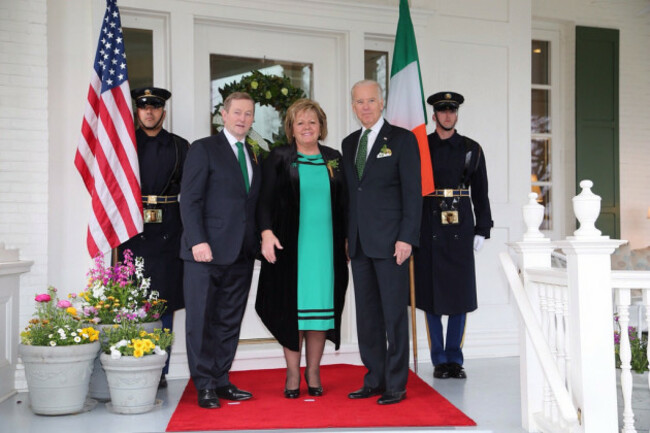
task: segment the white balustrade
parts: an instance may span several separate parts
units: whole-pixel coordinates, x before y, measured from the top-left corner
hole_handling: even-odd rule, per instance
[[[630,322],[631,289],[642,289],[646,323],[650,323],[650,271],[611,271],[611,253],[625,241],[608,239],[594,226],[600,212],[600,198],[591,191],[593,182],[585,180],[580,183],[582,190],[573,200],[574,211],[580,227],[564,240],[552,242],[539,231],[545,209],[536,202],[536,194],[530,193],[522,211],[527,228],[522,241],[510,245],[518,255],[519,277],[509,256],[503,252],[501,260],[523,320],[520,359],[522,395],[522,425],[529,432],[577,432],[592,433],[621,431],[625,433],[635,432],[632,399],[631,351],[627,328]],[[618,425],[612,313],[612,293],[622,331],[620,340],[621,384],[623,403],[622,426]],[[558,248],[564,253],[565,269],[551,267],[551,257]]]

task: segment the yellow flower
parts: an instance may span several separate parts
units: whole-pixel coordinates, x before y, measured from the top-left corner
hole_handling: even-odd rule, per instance
[[[77,311],[76,308],[71,306],[71,307],[66,308],[66,312],[71,315],[75,316],[77,315]]]
[[[281,90],[281,93],[286,96],[287,94],[288,96],[288,89],[283,87]]]
[[[135,350],[143,351],[145,348],[145,340],[133,340],[133,346]]]
[[[144,354],[142,350],[140,349],[135,349],[134,352],[134,357],[137,358],[142,357]]]
[[[144,337],[147,336],[147,332],[143,330],[141,330],[139,335],[140,337]]]
[[[272,93],[270,91],[266,91],[265,95],[266,99],[270,99],[272,97]]]
[[[256,81],[252,81],[251,84],[251,88],[253,89],[257,89],[258,87],[258,82]]]

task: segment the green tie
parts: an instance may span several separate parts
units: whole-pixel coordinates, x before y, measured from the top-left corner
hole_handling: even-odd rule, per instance
[[[236,145],[238,149],[238,159],[239,163],[244,179],[246,191],[248,194],[250,188],[249,183],[249,179],[246,159],[245,154],[243,148],[243,143],[237,141]]]
[[[357,172],[358,179],[361,179],[364,169],[366,161],[367,156],[367,152],[368,136],[372,129],[366,129],[361,138],[359,144],[355,164]]]

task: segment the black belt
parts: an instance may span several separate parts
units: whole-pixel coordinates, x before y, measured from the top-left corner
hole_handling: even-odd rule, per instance
[[[440,197],[444,198],[449,197],[470,197],[469,189],[439,189],[427,195],[429,197]]]
[[[174,203],[178,202],[179,195],[167,196],[146,195],[142,195],[142,200],[143,204],[161,204]]]

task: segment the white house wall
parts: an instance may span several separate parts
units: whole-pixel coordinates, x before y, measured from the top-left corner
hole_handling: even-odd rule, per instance
[[[650,169],[650,122],[650,80],[649,76],[650,66],[650,0],[574,0],[570,1],[556,0],[532,0],[533,20],[545,20],[561,24],[564,29],[572,30],[576,25],[620,29],[619,73],[619,155],[621,239],[629,240],[632,248],[642,248],[650,245],[650,222],[647,218],[647,212],[650,205]],[[575,50],[575,37],[565,30],[564,36],[567,41],[565,60],[571,63],[565,72],[571,74],[566,81],[567,87],[564,92],[564,101],[568,104],[565,124],[570,125],[568,143],[570,147],[575,147],[575,132],[573,128],[575,87],[573,81]],[[576,192],[571,184],[571,193]],[[575,164],[574,159],[568,162]]]
[[[639,128],[641,118],[648,119],[648,54],[643,43],[648,41],[648,20],[626,16],[616,20],[587,1],[542,2],[513,0],[468,0],[460,2],[412,0],[412,12],[418,44],[425,94],[449,88],[465,94],[467,101],[460,114],[459,131],[479,141],[486,150],[495,224],[492,238],[477,258],[479,281],[479,310],[470,316],[466,345],[467,356],[498,356],[516,353],[517,326],[507,288],[496,263],[497,253],[505,249],[505,243],[521,238],[520,208],[529,189],[530,157],[530,47],[532,16],[566,24],[567,16],[582,16],[589,10],[589,20],[573,18],[579,24],[621,27],[621,176],[623,236],[647,244],[649,223],[635,216],[638,209],[650,204],[646,170],[648,129]],[[84,246],[90,201],[73,163],[94,51],[104,5],[104,0],[24,0],[16,2],[0,0],[0,208],[0,241],[21,249],[21,257],[36,261],[31,273],[22,277],[21,323],[27,322],[32,310],[33,294],[51,283],[67,293],[83,290],[86,272],[91,263]],[[363,76],[363,47],[367,38],[391,39],[396,28],[398,0],[361,0],[353,2],[333,0],[184,0],[119,0],[123,15],[154,14],[165,18],[169,31],[167,82],[174,95],[170,105],[170,129],[190,140],[201,138],[194,119],[202,115],[195,106],[194,26],[197,21],[229,20],[244,25],[310,29],[319,34],[335,34],[341,49],[336,60],[341,71],[330,91],[341,106],[325,107],[339,135],[328,139],[328,145],[338,148],[342,137],[357,127],[348,102],[349,86]],[[356,346],[353,309],[349,298],[343,333],[345,347],[352,352]],[[426,359],[426,333],[419,318],[420,359]],[[181,337],[176,353],[184,353]],[[633,30],[643,22],[643,30]],[[223,44],[237,44],[227,39]]]

